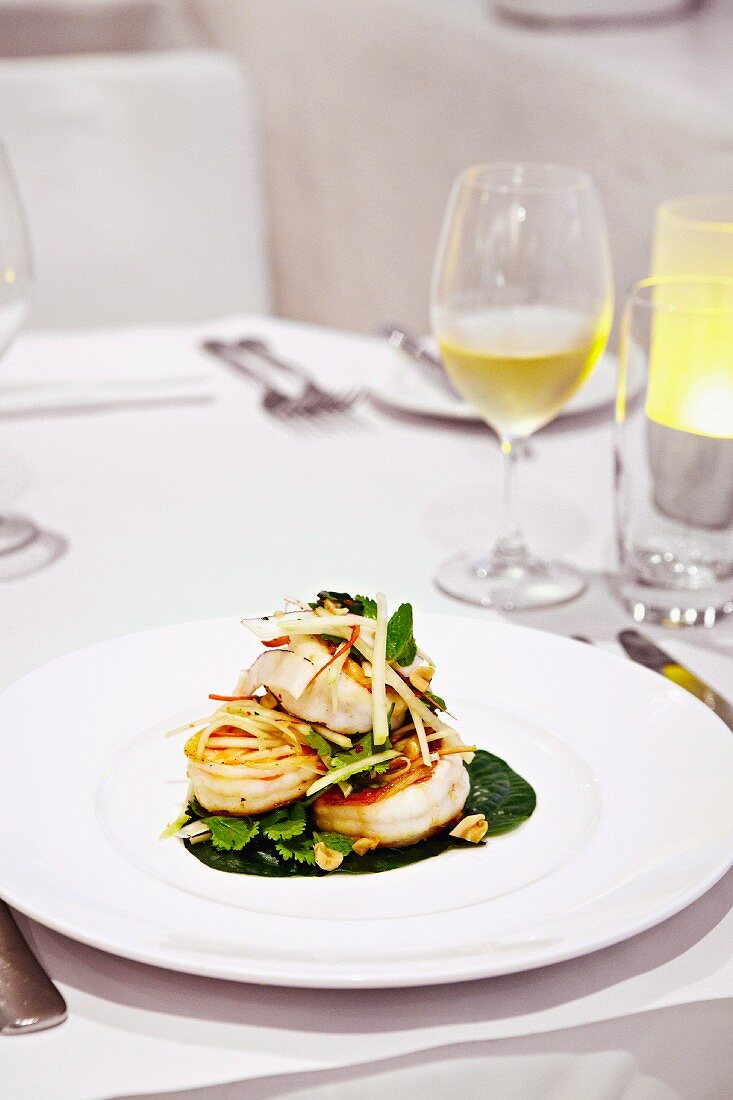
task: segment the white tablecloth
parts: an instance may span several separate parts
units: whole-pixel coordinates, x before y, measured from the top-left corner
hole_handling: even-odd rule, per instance
[[[260,333],[338,389],[388,372],[391,353],[371,339],[265,319],[240,318],[197,329],[150,331],[151,372],[169,362],[183,376],[204,374],[213,400],[197,402],[0,417],[0,509],[31,514],[47,531],[32,566],[0,569],[1,681],[6,684],[41,662],[104,638],[165,623],[272,608],[284,593],[309,594],[320,588],[386,590],[389,599],[408,599],[425,610],[461,611],[431,585],[435,564],[459,546],[484,544],[496,534],[499,450],[489,430],[390,417],[365,403],[349,423],[305,430],[267,418],[251,385],[196,352],[201,333]],[[464,1095],[485,1095],[490,1080],[498,1097],[668,1098],[729,1096],[733,1070],[727,1033],[733,1001],[733,877],[731,873],[698,902],[652,931],[590,956],[523,975],[417,991],[314,992],[240,985],[170,973],[105,955],[24,920],[23,928],[70,1004],[67,1024],[48,1032],[0,1041],[0,1094],[20,1100],[77,1100],[189,1089],[255,1078],[245,1095],[392,1095],[449,1096],[457,1080]],[[594,574],[587,595],[564,607],[516,617],[525,624],[566,633],[582,632],[608,646],[627,619],[610,597],[601,573],[612,565],[610,411],[559,421],[536,438],[519,487],[526,532],[537,551],[574,560]],[[733,693],[733,624],[709,632],[665,635],[665,644],[728,694]],[[54,360],[53,338],[26,336],[8,354],[8,371],[40,354]],[[59,360],[77,352],[81,370],[98,352],[99,336],[58,336]],[[114,335],[116,363],[126,340],[138,364],[148,351],[139,331]],[[240,1096],[240,1088],[222,1086],[201,1096]],[[370,468],[352,458],[355,441]],[[322,535],[329,508],[339,517]]]

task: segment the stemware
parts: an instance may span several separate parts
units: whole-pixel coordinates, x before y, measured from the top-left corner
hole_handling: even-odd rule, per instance
[[[0,357],[4,354],[24,322],[28,310],[32,275],[31,255],[23,208],[5,148],[0,142]],[[0,555],[20,549],[38,536],[39,530],[29,519],[0,513]]]
[[[431,290],[431,323],[447,371],[456,388],[500,436],[504,477],[502,533],[489,554],[460,553],[441,566],[435,581],[447,593],[468,602],[508,610],[548,606],[577,596],[587,583],[581,573],[568,565],[541,561],[529,554],[513,514],[513,484],[519,442],[553,419],[589,375],[606,346],[612,317],[612,278],[604,215],[593,181],[584,172],[553,164],[505,163],[474,166],[461,173],[453,186],[438,247]]]

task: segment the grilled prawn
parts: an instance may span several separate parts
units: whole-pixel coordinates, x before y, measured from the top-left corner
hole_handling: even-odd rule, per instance
[[[351,837],[367,837],[377,840],[380,846],[400,847],[414,844],[440,831],[460,818],[469,792],[469,775],[459,756],[445,756],[431,768],[420,766],[407,778],[400,778],[379,787],[368,787],[344,797],[338,788],[328,788],[313,805],[316,827],[320,830],[341,833]]]
[[[317,635],[291,637],[287,648],[261,654],[249,670],[244,670],[237,686],[238,693],[249,694],[263,686],[273,694],[285,711],[305,721],[324,725],[335,732],[350,735],[365,733],[372,728],[372,702],[371,683],[357,663],[350,659],[332,663],[333,653]],[[406,710],[404,702],[390,689],[387,694],[389,704],[395,703],[392,718],[393,727],[401,722]]]
[[[243,741],[240,729],[222,726],[210,737],[201,759],[197,753],[199,735],[191,737],[184,748],[188,761],[187,771],[196,798],[203,807],[213,813],[226,813],[236,815],[260,814],[285,806],[299,799],[324,769],[317,754],[303,744],[297,747],[284,742],[263,753],[254,740],[251,748],[227,749],[227,741]]]

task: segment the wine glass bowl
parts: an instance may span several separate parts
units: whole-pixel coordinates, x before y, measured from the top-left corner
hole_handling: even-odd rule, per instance
[[[459,555],[441,568],[436,583],[450,594],[471,602],[509,610],[550,605],[573,597],[586,585],[581,575],[570,567],[546,564],[531,557],[511,516],[513,471],[516,460],[516,443],[552,420],[587,378],[606,346],[612,318],[611,267],[603,211],[592,180],[585,173],[560,165],[507,163],[473,166],[462,173],[453,186],[438,247],[431,291],[431,325],[453,385],[499,435],[505,457],[504,524],[498,541],[489,556]]]
[[[22,204],[6,151],[0,142],[0,358],[5,352],[25,321],[29,306],[32,280],[32,260]],[[39,533],[38,529],[29,519],[0,513],[0,555],[20,549],[35,539]]]

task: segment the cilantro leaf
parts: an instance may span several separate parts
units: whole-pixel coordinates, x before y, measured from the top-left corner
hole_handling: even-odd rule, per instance
[[[309,746],[314,749],[325,763],[329,766],[335,748],[321,735],[312,729],[306,736],[306,741]]]
[[[341,751],[332,758],[329,771],[358,764],[361,760],[367,760],[370,756],[389,751],[392,747],[390,739],[375,749],[373,742],[373,735],[368,733],[354,744],[351,751]],[[350,783],[354,782],[358,789],[361,785],[358,779],[362,778],[367,781],[386,772],[392,760],[387,760],[377,764],[365,764],[364,769],[354,768],[348,778]]]
[[[324,606],[326,600],[330,600],[338,605],[347,609],[350,613],[376,619],[376,603],[374,599],[361,595],[352,596],[347,593],[323,590],[318,593],[317,601],[311,607]]]
[[[263,834],[269,839],[275,841],[293,838],[303,833],[306,828],[305,806],[299,801],[287,807],[279,809],[267,815],[260,820],[260,827]]]
[[[307,835],[288,839],[283,839],[276,842],[275,846],[277,851],[283,860],[288,861],[292,859],[299,863],[303,863],[311,865],[315,865],[315,857],[313,849],[313,838]]]
[[[399,606],[390,619],[387,627],[386,648],[387,661],[405,666],[411,664],[415,658],[417,649],[413,633],[413,610],[411,604],[406,603]]]
[[[361,603],[361,614],[365,617],[376,620],[377,614],[377,608],[376,601],[368,596],[358,595],[355,598],[355,604]]]
[[[375,750],[372,733],[368,733],[354,743],[350,751],[342,750],[331,758],[330,771],[356,763],[377,753],[389,750],[392,746],[389,741]]]
[[[216,849],[230,851],[240,851],[259,833],[260,823],[256,820],[237,817],[214,816],[201,819],[209,827],[212,833],[211,842]]]
[[[351,852],[354,843],[354,839],[343,834],[328,832],[323,833],[313,832],[314,844],[319,843],[323,843],[328,847],[346,856]]]

